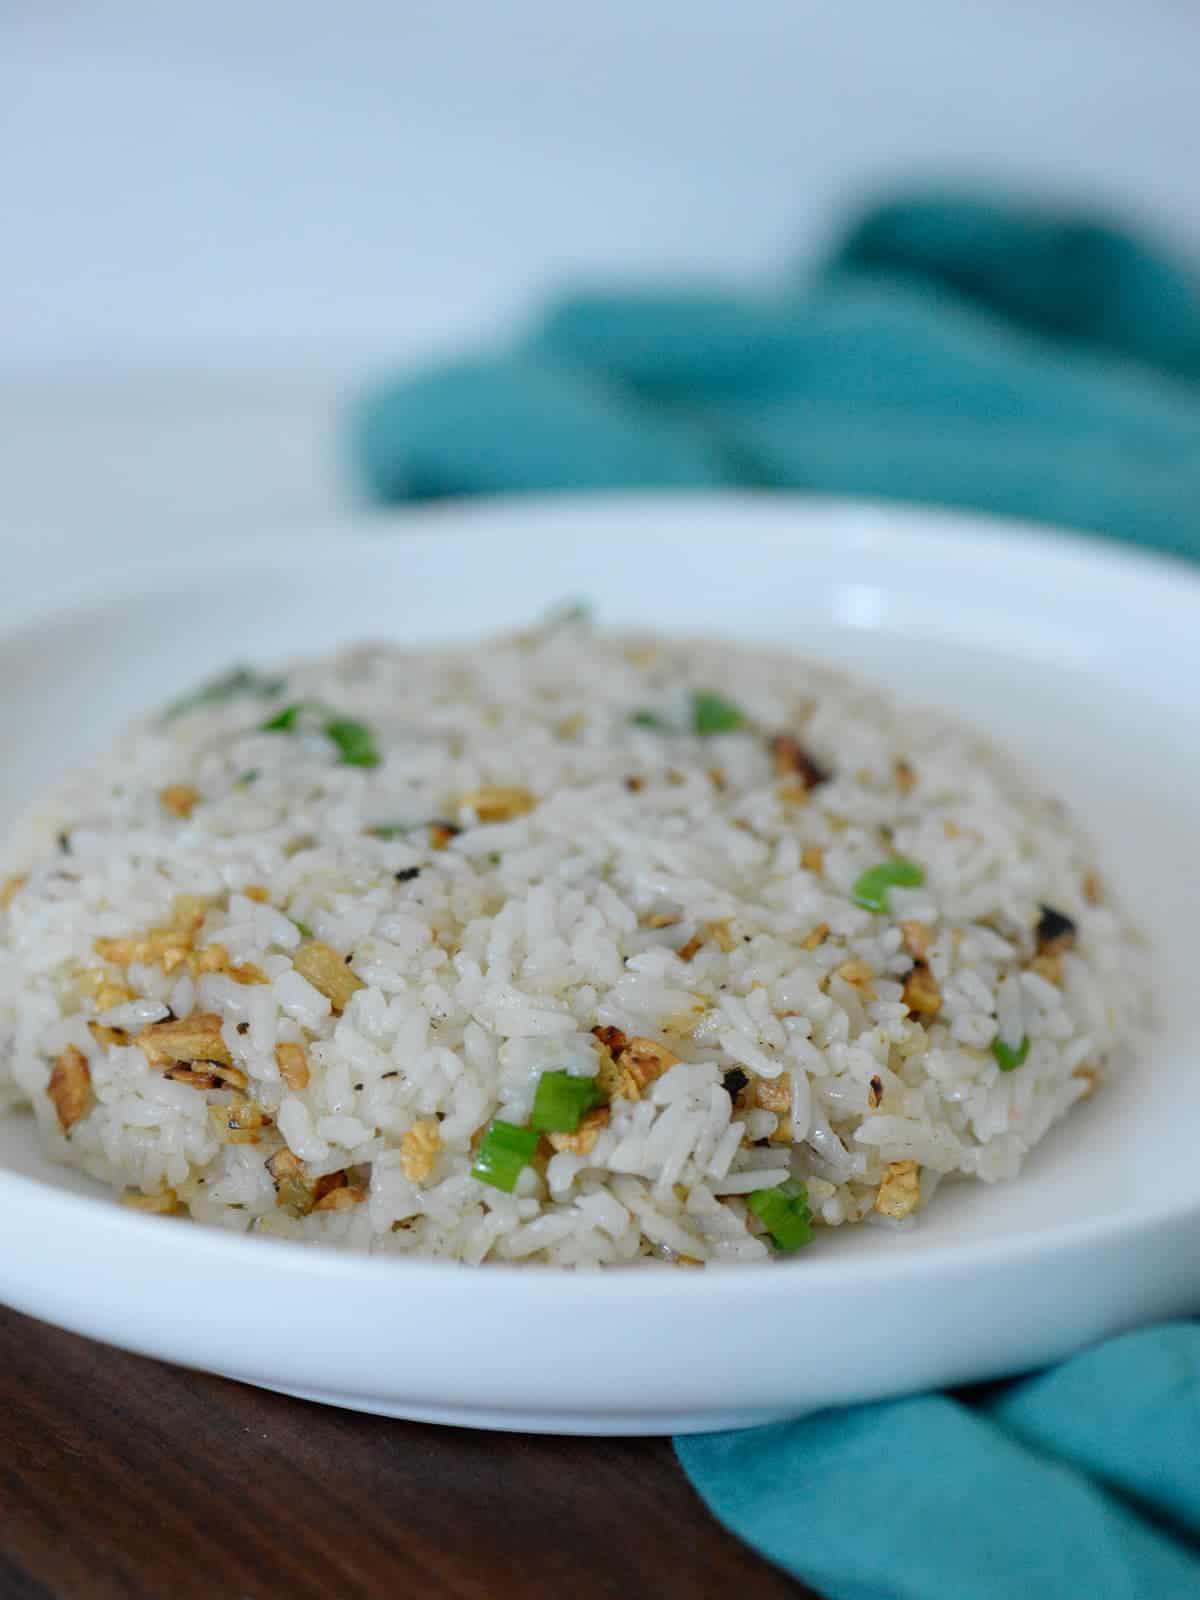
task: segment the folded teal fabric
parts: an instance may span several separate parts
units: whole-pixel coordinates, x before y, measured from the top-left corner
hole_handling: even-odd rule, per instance
[[[992,1390],[973,1402],[937,1394],[843,1410],[757,1430],[679,1438],[675,1450],[693,1484],[724,1525],[835,1600],[1172,1600],[1200,1596],[1200,1327],[1177,1323],[1117,1338],[1046,1373]]]
[[[797,288],[756,295],[699,289],[577,294],[555,306],[512,348],[374,387],[354,410],[349,438],[355,474],[369,498],[382,502],[530,490],[750,486],[850,493],[966,506],[1074,526],[1183,555],[1200,555],[1200,286],[1183,264],[1090,219],[1043,217],[1001,204],[931,198],[881,207],[852,230],[826,267]]]
[[[994,201],[922,196],[876,209],[851,230],[825,268],[795,288],[754,295],[692,289],[574,295],[551,310],[512,348],[377,386],[355,406],[348,439],[360,487],[377,502],[521,491],[744,486],[852,493],[950,504],[1074,526],[1183,556],[1200,557],[1200,289],[1187,268],[1149,245],[1092,219],[1039,214]],[[1200,1326],[1182,1323],[1120,1337],[1042,1374],[968,1396],[927,1396],[830,1412],[766,1429],[677,1439],[678,1460],[715,1515],[736,1534],[834,1600],[1168,1600],[1200,1596]]]

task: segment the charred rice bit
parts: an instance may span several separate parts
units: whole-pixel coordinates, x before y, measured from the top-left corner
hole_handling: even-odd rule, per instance
[[[719,922],[709,923],[708,932],[723,953],[728,953],[737,947],[738,941],[731,929],[731,920],[727,919]]]
[[[84,1117],[91,1108],[93,1099],[90,1069],[87,1060],[81,1052],[73,1046],[68,1046],[55,1061],[50,1075],[48,1094],[55,1109],[60,1126],[64,1133],[69,1133],[72,1127]]]
[[[179,1197],[173,1189],[167,1188],[153,1194],[146,1194],[136,1190],[125,1190],[119,1197],[120,1204],[126,1208],[151,1214],[164,1215],[175,1213],[181,1209]]]
[[[602,1047],[615,1056],[625,1048],[628,1041],[623,1031],[616,1027],[599,1025],[593,1028],[592,1033]]]
[[[254,884],[243,886],[241,892],[244,897],[258,904],[270,904],[270,892],[265,886]]]
[[[912,1160],[905,1160],[889,1164],[873,1205],[876,1211],[894,1220],[901,1220],[909,1215],[920,1205],[920,1169],[918,1163]]]
[[[198,1013],[185,1018],[147,1025],[138,1036],[136,1042],[151,1066],[164,1067],[175,1063],[212,1062],[228,1067],[232,1066],[232,1058],[221,1034],[221,1019],[216,1013]]]
[[[905,952],[917,962],[926,962],[933,937],[933,929],[926,924],[915,920],[904,920],[900,924],[903,946]]]
[[[430,824],[430,845],[433,850],[438,851],[445,850],[461,830],[455,825],[439,821]]]
[[[1092,905],[1103,904],[1104,894],[1103,880],[1094,870],[1088,872],[1083,879],[1082,890],[1085,900]]]
[[[18,875],[7,878],[0,887],[0,911],[6,910],[15,896],[27,881],[25,875]]]
[[[818,873],[823,872],[824,862],[824,853],[822,847],[815,845],[807,845],[802,848],[801,857],[801,866],[806,870]]]
[[[877,1109],[883,1100],[883,1083],[880,1076],[874,1075],[869,1081],[868,1104],[871,1109]]]
[[[638,775],[629,775],[624,780],[624,785],[627,790],[632,793],[640,793],[645,787],[645,779]]]
[[[436,1154],[441,1148],[439,1123],[435,1118],[417,1120],[402,1138],[400,1150],[400,1160],[405,1179],[414,1184],[422,1182],[429,1177],[434,1167]]]
[[[795,778],[806,792],[828,781],[829,775],[809,754],[796,738],[785,732],[771,738],[770,750],[776,776]]]
[[[901,999],[911,1012],[922,1016],[933,1017],[940,1012],[943,1001],[941,990],[928,966],[918,962],[909,974],[905,982]]]
[[[352,972],[341,955],[327,944],[315,940],[302,945],[293,955],[293,966],[308,982],[328,999],[335,1012],[343,1012],[354,994],[366,985]]]
[[[292,1091],[301,1091],[308,1086],[310,1079],[310,1071],[306,1049],[303,1044],[295,1042],[281,1042],[275,1047],[275,1060],[284,1084]]]
[[[703,946],[705,941],[702,934],[696,932],[676,953],[679,959],[685,962],[690,962]]]
[[[800,943],[800,948],[809,951],[814,950],[824,943],[828,936],[830,929],[828,923],[823,922],[816,925]]]
[[[164,810],[177,817],[185,819],[190,816],[200,797],[198,791],[186,784],[172,784],[160,791],[159,800]]]
[[[519,786],[506,786],[488,785],[462,796],[459,803],[464,807],[472,810],[480,823],[491,823],[511,820],[532,811],[538,804],[537,798],[529,789]]]
[[[609,1106],[596,1106],[582,1116],[578,1127],[573,1133],[553,1132],[547,1135],[548,1141],[555,1151],[586,1155],[593,1149],[602,1130],[609,1122],[611,1114]]]

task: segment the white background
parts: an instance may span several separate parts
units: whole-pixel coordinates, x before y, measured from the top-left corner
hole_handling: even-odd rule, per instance
[[[314,517],[342,499],[334,442],[339,397],[361,374],[501,332],[550,286],[569,279],[689,274],[771,283],[821,251],[848,207],[902,180],[983,179],[1106,204],[1200,252],[1200,8],[1185,0],[613,0],[586,5],[564,0],[205,0],[0,0],[0,515],[6,527],[45,532],[99,517],[110,531],[169,515],[174,521]]]

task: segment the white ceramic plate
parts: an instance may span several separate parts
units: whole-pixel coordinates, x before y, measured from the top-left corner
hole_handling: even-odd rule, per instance
[[[1167,1006],[1163,1030],[1137,1075],[1104,1090],[1044,1143],[1016,1185],[945,1185],[915,1230],[827,1232],[795,1262],[691,1274],[666,1269],[578,1276],[538,1268],[471,1268],[342,1256],[134,1214],[37,1156],[25,1117],[0,1123],[0,1299],[46,1320],[137,1351],[354,1408],[468,1425],[573,1432],[662,1432],[739,1425],[823,1406],[998,1375],[1046,1362],[1111,1331],[1200,1307],[1200,1167],[1195,1158],[1197,1051],[1192,1015],[1199,962],[1195,816],[1200,769],[1200,580],[1178,566],[1132,558],[1099,545],[942,514],[788,500],[662,498],[524,503],[358,523],[314,536],[249,538],[76,580],[73,611],[36,584],[8,597],[0,624],[0,804],[6,817],[61,768],[104,743],[123,721],[234,660],[313,651],[362,634],[426,640],[515,624],[568,595],[592,598],[602,618],[778,641],[894,682],[906,697],[961,711],[1027,756],[1096,833],[1117,882],[1156,940]]]

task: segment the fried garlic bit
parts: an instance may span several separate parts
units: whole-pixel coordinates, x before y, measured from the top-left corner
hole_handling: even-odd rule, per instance
[[[126,1030],[107,1026],[95,1021],[88,1021],[87,1026],[89,1031],[95,1041],[102,1049],[127,1046],[131,1041],[131,1036]]]
[[[834,969],[837,976],[864,998],[874,998],[873,981],[875,974],[869,964],[859,958],[851,958]]]
[[[908,919],[899,923],[904,951],[916,961],[926,961],[933,936],[933,931],[930,926],[917,920]]]
[[[930,1017],[936,1016],[942,1007],[942,993],[929,967],[918,961],[907,976],[902,993],[902,1001],[914,1014]]]
[[[177,817],[185,819],[189,817],[200,797],[198,791],[186,784],[171,784],[159,792],[159,801],[164,810]]]
[[[187,894],[176,896],[171,924],[124,937],[95,939],[93,947],[99,958],[119,967],[127,967],[132,964],[159,965],[168,976],[186,962],[193,948],[195,937],[203,923],[208,909],[208,902],[201,897]]]
[[[15,896],[25,884],[26,880],[25,875],[18,875],[7,878],[0,886],[0,911],[6,910]]]
[[[568,1152],[580,1155],[590,1154],[602,1129],[608,1125],[611,1114],[609,1106],[597,1106],[585,1113],[574,1132],[552,1132],[547,1135],[549,1143],[556,1152]]]
[[[151,1024],[143,1028],[136,1041],[151,1066],[163,1068],[196,1062],[214,1063],[226,1067],[232,1067],[232,1057],[221,1033],[221,1017],[214,1013],[197,1013],[185,1018]]]
[[[94,1102],[90,1070],[85,1056],[75,1046],[68,1046],[55,1061],[51,1071],[48,1088],[48,1095],[55,1109],[60,1126],[64,1133],[69,1133],[72,1127],[86,1115]]]
[[[147,1194],[137,1190],[125,1190],[120,1194],[119,1203],[126,1208],[151,1214],[168,1215],[180,1210],[180,1200],[174,1189],[169,1187],[152,1194]]]
[[[890,1163],[879,1188],[874,1204],[874,1210],[894,1220],[901,1220],[915,1210],[920,1202],[920,1167],[913,1159]]]
[[[521,786],[488,785],[460,796],[460,804],[473,811],[480,823],[488,823],[508,821],[532,811],[538,805],[538,798],[528,789]]]
[[[342,1012],[354,994],[366,985],[350,969],[341,955],[326,943],[314,940],[301,945],[293,957],[293,966],[309,983],[327,998],[335,1012]]]
[[[272,1155],[265,1164],[275,1188],[278,1203],[304,1216],[315,1210],[338,1210],[361,1203],[365,1196],[363,1190],[350,1187],[347,1174],[344,1169],[312,1178],[305,1163],[286,1145]]]
[[[413,1184],[423,1182],[432,1173],[437,1152],[442,1148],[438,1120],[430,1118],[416,1121],[403,1137],[400,1148],[400,1161],[405,1178]]]
[[[261,1142],[264,1131],[272,1125],[272,1119],[258,1103],[239,1094],[234,1094],[228,1103],[209,1106],[209,1116],[218,1139],[223,1143],[236,1144],[257,1144]]]
[[[290,1090],[299,1091],[307,1087],[310,1080],[310,1071],[306,1049],[303,1044],[295,1042],[282,1042],[275,1047],[275,1058],[282,1080]]]
[[[624,1098],[634,1101],[640,1100],[645,1088],[680,1060],[671,1050],[655,1041],[641,1037],[628,1038],[619,1028],[601,1026],[591,1030],[602,1047],[600,1067],[597,1079],[600,1088],[611,1098]]]

